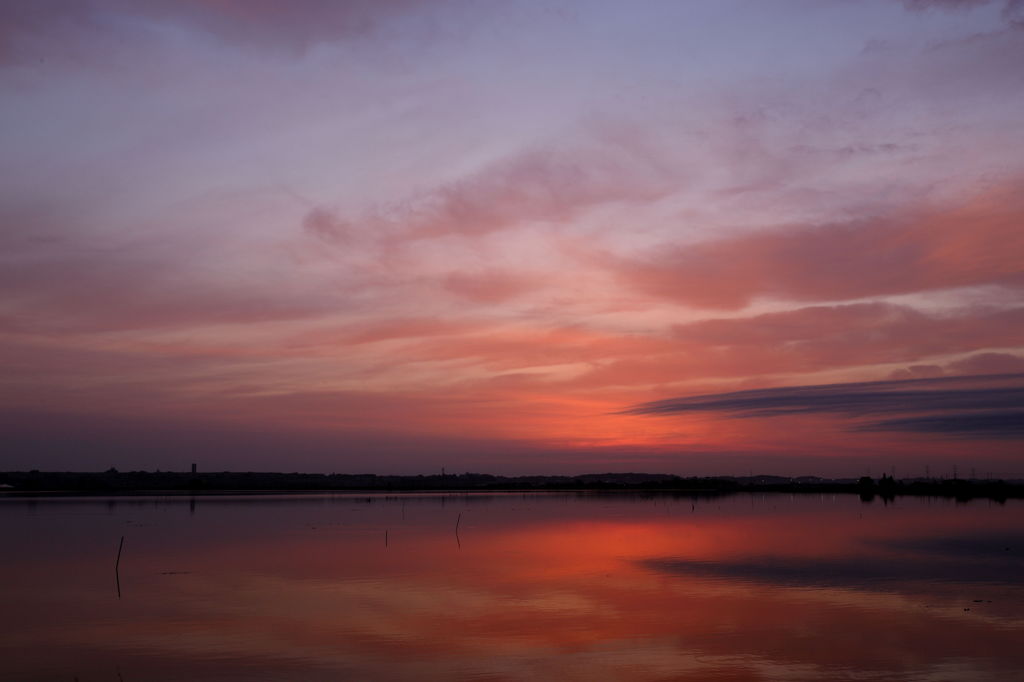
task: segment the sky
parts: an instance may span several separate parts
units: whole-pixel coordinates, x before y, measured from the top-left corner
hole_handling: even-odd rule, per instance
[[[645,471],[682,474],[950,475],[1024,476],[1024,2],[1017,0],[647,0],[631,3],[591,0],[5,0],[0,12],[0,469],[207,469],[393,473],[480,472],[503,474]]]

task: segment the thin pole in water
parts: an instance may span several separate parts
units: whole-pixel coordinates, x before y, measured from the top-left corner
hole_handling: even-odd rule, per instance
[[[119,564],[123,548],[124,540],[124,536],[121,536],[117,555],[115,563],[115,575],[117,590],[118,598],[121,599],[121,593],[119,577]]]

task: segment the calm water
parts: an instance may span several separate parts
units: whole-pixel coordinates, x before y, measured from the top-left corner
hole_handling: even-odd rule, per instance
[[[1024,680],[1024,504],[913,499],[864,504],[855,496],[746,495],[715,499],[598,495],[493,495],[162,497],[128,498],[0,499],[3,558],[0,564],[0,676],[4,679],[148,682],[166,680],[622,680],[993,680]],[[125,536],[118,597],[114,568],[120,536]]]

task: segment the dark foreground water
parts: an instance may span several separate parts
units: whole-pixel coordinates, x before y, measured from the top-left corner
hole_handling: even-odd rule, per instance
[[[0,679],[139,682],[170,680],[577,680],[643,681],[807,680],[994,681],[1024,680],[1024,504],[902,498],[888,505],[847,496],[744,495],[714,499],[617,495],[476,494],[385,496],[343,495],[25,499],[0,499]],[[124,540],[118,597],[115,561],[121,536]]]

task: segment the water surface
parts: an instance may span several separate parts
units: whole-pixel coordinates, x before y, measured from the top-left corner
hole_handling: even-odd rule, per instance
[[[1024,504],[902,498],[888,505],[848,496],[741,495],[710,498],[592,494],[316,495],[0,499],[0,529],[4,544],[0,590],[5,635],[0,639],[0,679],[145,681],[182,680],[620,680],[624,682],[682,680],[1024,680]],[[115,561],[121,536],[124,543],[117,588]]]

